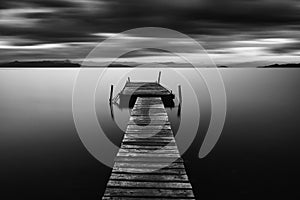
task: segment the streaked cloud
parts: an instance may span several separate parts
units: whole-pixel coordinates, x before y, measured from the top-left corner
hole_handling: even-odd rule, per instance
[[[7,50],[15,49],[18,50],[32,50],[49,49],[54,49],[67,47],[65,45],[60,43],[56,44],[42,44],[34,45],[20,46],[16,46],[8,44],[8,43],[3,42],[1,43],[0,44],[0,49]]]
[[[27,7],[23,8],[17,8],[1,9],[0,12],[0,26],[5,26],[29,28],[35,26],[36,24],[40,19],[39,18],[29,17],[39,14],[46,14],[55,12],[55,10],[48,8],[34,8]]]

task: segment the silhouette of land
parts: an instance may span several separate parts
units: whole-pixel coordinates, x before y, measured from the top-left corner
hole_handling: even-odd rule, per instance
[[[267,66],[262,66],[257,68],[300,68],[300,63],[296,64],[275,64]]]
[[[0,64],[0,67],[5,68],[44,68],[69,68],[80,67],[80,64],[76,63],[72,63],[72,62],[68,60],[63,60],[65,61],[21,61],[23,62],[17,61],[4,63]]]
[[[81,67],[81,64],[72,62],[70,60],[56,61],[50,61],[47,60],[43,61],[17,61],[2,63],[0,63],[0,68],[77,68]],[[147,68],[148,65],[144,65],[141,63],[126,62],[124,63],[113,63],[109,65],[109,67],[116,68],[127,68],[139,66]],[[298,63],[292,64],[293,63],[289,64],[276,64],[264,66],[259,66],[255,68],[300,68],[300,63],[296,64]],[[193,67],[193,66],[189,64],[185,64],[169,62],[163,62],[161,63],[157,62],[158,66],[159,67],[163,67],[160,65],[165,65],[172,68],[180,68],[184,67],[189,68]],[[107,65],[90,62],[89,64],[84,67],[107,67],[105,66]],[[243,67],[233,66],[219,65],[218,68],[254,68],[252,67]],[[152,68],[153,66],[153,62],[151,66]]]

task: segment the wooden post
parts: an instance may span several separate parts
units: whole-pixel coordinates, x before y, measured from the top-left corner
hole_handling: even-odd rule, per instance
[[[182,98],[181,85],[178,85],[179,101],[180,105],[182,102]]]
[[[110,110],[112,119],[114,120],[114,113],[113,106],[110,102]]]
[[[111,104],[112,103],[113,93],[114,86],[112,85],[111,84],[110,94],[109,103]]]
[[[130,82],[130,77],[128,77],[128,82]]]
[[[178,105],[177,116],[180,117],[181,115],[181,104]]]
[[[158,79],[157,83],[158,81],[158,84],[160,84],[161,74],[161,70],[159,73]]]

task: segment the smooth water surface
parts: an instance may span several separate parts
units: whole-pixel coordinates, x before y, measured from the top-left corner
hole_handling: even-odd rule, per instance
[[[194,94],[189,85],[189,79],[184,79],[183,74],[194,74],[193,69],[177,69],[177,71],[162,70],[162,83],[174,92],[178,96],[177,88],[178,84],[182,85],[183,97],[183,103],[180,117],[178,113],[178,107],[167,110],[175,134],[182,119],[189,119],[189,112],[195,110],[195,95],[200,95],[200,127],[192,146],[183,155],[188,174],[193,186],[197,198],[206,197],[214,198],[227,197],[235,198],[292,196],[298,193],[300,146],[299,126],[300,96],[300,69],[220,69],[224,81],[227,95],[227,116],[224,129],[219,141],[211,153],[205,159],[199,159],[198,154],[205,132],[209,124],[210,114],[210,106],[209,95],[203,80],[199,80],[198,94]],[[19,198],[24,199],[99,199],[103,194],[111,169],[103,165],[89,154],[81,142],[75,128],[72,113],[72,91],[78,69],[0,69],[0,156],[1,160],[0,173],[1,195],[7,199]],[[118,146],[121,142],[123,132],[129,117],[130,110],[113,107],[114,121],[111,117],[110,108],[108,104],[109,89],[110,83],[115,85],[115,94],[122,88],[128,76],[134,80],[156,81],[159,69],[149,69],[137,72],[127,69],[112,69],[96,89],[96,106],[100,124],[105,124],[107,137]],[[180,150],[181,142],[177,141]],[[174,102],[178,106],[178,98]]]

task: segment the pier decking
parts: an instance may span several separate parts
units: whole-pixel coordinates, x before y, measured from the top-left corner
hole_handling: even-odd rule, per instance
[[[167,89],[157,82],[133,82],[127,81],[123,89],[119,94],[120,98],[120,103],[122,106],[133,107],[135,102],[136,102],[137,97],[161,97],[161,98],[165,105],[170,106],[168,103],[172,102],[175,97],[175,96],[172,92],[172,91]]]
[[[190,182],[186,173],[183,161],[180,156],[165,108],[161,97],[155,97],[156,93],[169,95],[169,93],[161,88],[156,84],[152,83],[143,84],[137,83],[132,83],[128,82],[125,89],[121,92],[126,95],[132,94],[133,88],[140,88],[138,91],[134,91],[137,99],[131,112],[131,116],[119,151],[115,159],[115,163],[103,197],[104,200],[113,199],[168,199],[195,199]]]

